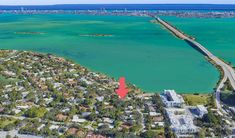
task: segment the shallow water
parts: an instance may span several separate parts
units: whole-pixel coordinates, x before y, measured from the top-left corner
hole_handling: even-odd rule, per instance
[[[200,42],[204,46],[209,49],[212,53],[228,62],[231,62],[235,67],[235,39],[234,35],[235,31],[235,18],[223,18],[219,19],[191,18],[187,18],[167,17],[162,17],[165,19],[170,22],[178,28],[182,30],[184,32],[196,38],[198,42]]]
[[[212,91],[220,75],[213,66],[205,60],[203,56],[183,41],[171,35],[168,31],[163,29],[160,25],[151,23],[151,18],[143,17],[130,17],[124,16],[120,17],[114,16],[70,15],[0,15],[0,33],[1,49],[9,49],[28,50],[46,53],[52,53],[72,60],[95,71],[101,72],[113,77],[117,78],[124,75],[128,81],[149,92],[158,92],[164,89],[174,89],[180,92],[186,92],[191,93],[196,92],[207,93]],[[95,34],[105,34],[110,36],[90,36]]]

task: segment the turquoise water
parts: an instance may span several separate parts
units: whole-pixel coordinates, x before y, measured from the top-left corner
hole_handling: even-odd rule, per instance
[[[225,18],[217,19],[191,18],[187,18],[167,17],[162,17],[165,19],[170,22],[178,28],[182,30],[184,32],[194,37],[196,37],[197,41],[204,45],[207,48],[214,54],[220,58],[224,59],[225,61],[230,62],[235,66],[235,39],[234,35],[235,31],[235,18]]]
[[[101,72],[117,79],[121,76],[125,76],[126,80],[136,85],[142,89],[149,92],[158,92],[164,89],[174,89],[180,92],[200,92],[207,93],[212,91],[220,75],[213,66],[207,62],[203,56],[184,42],[184,41],[177,39],[159,25],[150,22],[151,18],[143,17],[132,17],[124,16],[120,17],[114,16],[69,15],[0,15],[0,37],[1,43],[0,48],[5,49],[9,49],[28,50],[46,53],[52,53],[72,60],[95,71]],[[102,37],[86,36],[93,34],[105,34],[112,35]],[[28,32],[37,32],[40,34],[31,34]]]

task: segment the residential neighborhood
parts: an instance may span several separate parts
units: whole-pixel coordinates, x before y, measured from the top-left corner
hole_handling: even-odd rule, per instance
[[[121,99],[115,91],[118,87],[119,83],[114,79],[100,73],[92,72],[86,68],[65,59],[48,54],[41,54],[32,52],[9,50],[0,50],[0,82],[0,135],[23,137],[33,137],[38,138],[51,136],[56,137],[84,137],[88,138],[123,137],[141,137],[146,138],[163,137],[214,137],[219,136],[224,133],[226,134],[233,133],[225,126],[230,122],[222,119],[215,108],[215,99],[213,95],[187,94],[179,94],[174,90],[165,90],[162,92],[153,94],[145,92],[135,86],[128,83],[127,86],[129,92],[125,99]]]
[[[1,51],[0,58],[1,63],[0,68],[1,79],[5,81],[0,86],[1,96],[0,112],[1,122],[0,128],[4,131],[15,132],[20,135],[33,135],[41,137],[48,136],[64,137],[68,136],[85,137],[95,137],[138,136],[147,134],[164,137],[164,118],[157,102],[157,95],[151,94],[145,94],[139,89],[132,85],[128,84],[129,93],[125,99],[121,100],[115,92],[115,90],[118,86],[118,82],[104,75],[98,73],[92,72],[81,66],[64,59],[47,54],[39,54],[31,52],[17,51]]]

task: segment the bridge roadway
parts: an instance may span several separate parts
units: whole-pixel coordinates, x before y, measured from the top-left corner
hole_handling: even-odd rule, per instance
[[[225,80],[229,80],[230,83],[234,91],[235,89],[235,74],[234,70],[231,66],[227,64],[223,61],[214,55],[212,53],[199,43],[192,39],[188,36],[171,25],[158,17],[156,17],[156,20],[167,29],[173,33],[174,35],[183,40],[184,40],[192,45],[202,53],[210,59],[218,66],[223,70],[224,74],[224,75],[218,86],[216,90],[216,102],[218,110],[222,111],[224,114],[224,110],[221,108],[220,101],[220,96],[221,88],[223,88],[224,84],[227,81]]]
[[[190,39],[189,37],[172,26],[166,22],[159,18],[157,18],[157,21],[160,23],[169,30],[173,33],[178,37],[186,41],[191,43],[195,46],[200,50],[217,65],[221,67],[224,73],[224,76],[227,76],[234,90],[235,90],[235,73],[232,67],[225,63],[225,62],[218,58],[214,55],[212,53],[199,43],[194,40]]]

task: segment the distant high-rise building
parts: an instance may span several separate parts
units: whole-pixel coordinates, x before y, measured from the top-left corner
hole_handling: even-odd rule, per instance
[[[24,12],[24,7],[21,7],[21,12]]]

